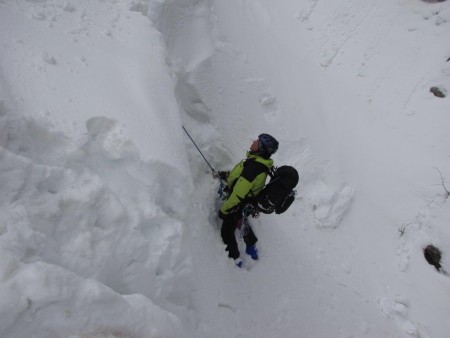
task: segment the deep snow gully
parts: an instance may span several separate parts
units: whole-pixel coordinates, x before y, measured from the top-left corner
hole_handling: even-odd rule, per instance
[[[404,287],[409,281],[408,271],[411,259],[415,258],[417,243],[426,240],[422,230],[416,238],[391,239],[393,225],[406,215],[412,218],[410,209],[419,204],[415,196],[403,200],[384,198],[383,190],[404,196],[387,177],[406,163],[381,148],[387,145],[395,155],[404,152],[407,142],[385,128],[384,124],[398,115],[393,114],[384,121],[378,112],[386,108],[381,102],[370,105],[374,98],[384,102],[386,96],[394,109],[396,102],[404,102],[404,108],[411,109],[417,85],[403,98],[391,97],[389,91],[398,85],[395,81],[387,82],[377,63],[380,56],[390,70],[390,33],[405,28],[398,22],[405,10],[400,2],[384,7],[378,2],[370,3],[347,1],[325,6],[320,1],[271,3],[264,1],[164,1],[149,14],[166,42],[169,66],[177,78],[175,94],[183,122],[215,168],[227,169],[242,157],[251,138],[263,131],[278,134],[282,145],[275,158],[276,163],[295,165],[301,172],[301,196],[287,215],[262,217],[252,222],[260,239],[261,261],[255,265],[249,264],[249,271],[236,271],[224,253],[218,229],[216,189],[202,160],[187,140],[186,145],[195,190],[188,206],[195,214],[188,217],[197,282],[193,303],[199,318],[197,332],[199,336],[260,336],[264,337],[293,336],[329,337],[339,335],[376,337],[387,336],[428,336],[429,329],[421,323],[416,306],[428,302],[414,298],[414,291]],[[369,78],[361,88],[353,88],[357,80],[348,80],[356,68],[361,79]],[[359,198],[354,201],[354,188],[341,181],[343,176],[352,180],[359,190]],[[421,229],[424,216],[420,214],[410,228]],[[373,144],[379,133],[392,139]],[[409,208],[392,211],[394,202]],[[353,205],[352,213],[343,218]],[[417,4],[416,15],[422,11]],[[350,96],[355,90],[362,93]]]
[[[344,183],[333,187],[324,182],[324,166],[316,160],[304,138],[287,138],[282,125],[275,129],[286,148],[291,150],[277,154],[279,163],[290,163],[302,170],[302,199],[297,201],[297,208],[291,214],[277,218],[270,216],[252,222],[260,237],[262,259],[256,266],[247,261],[250,271],[237,271],[224,253],[218,229],[216,188],[209,175],[207,168],[188,140],[186,145],[190,158],[190,167],[196,190],[189,202],[189,208],[195,212],[186,220],[193,245],[192,254],[196,263],[197,287],[193,302],[199,317],[198,336],[207,338],[212,334],[225,337],[233,336],[290,337],[301,335],[315,337],[326,337],[342,330],[358,335],[369,330],[376,335],[383,322],[381,315],[364,294],[364,281],[351,281],[351,267],[338,259],[326,263],[329,247],[340,253],[342,249],[333,243],[338,235],[323,230],[336,228],[351,205],[354,191]],[[262,131],[270,130],[281,114],[277,97],[272,94],[271,86],[242,52],[227,41],[217,29],[215,14],[210,1],[192,1],[166,1],[155,9],[151,17],[166,43],[168,54],[168,62],[177,79],[175,94],[183,121],[206,156],[217,169],[227,168],[242,157],[251,138]],[[374,322],[366,323],[356,309],[363,307],[370,314]],[[255,18],[264,14],[263,8],[255,5]],[[344,275],[335,271],[335,265],[343,264]],[[341,309],[341,298],[346,298],[348,308]],[[353,321],[361,324],[352,327]],[[230,333],[229,324],[234,327]],[[390,323],[386,325],[395,330]],[[324,266],[316,266],[317,262]]]

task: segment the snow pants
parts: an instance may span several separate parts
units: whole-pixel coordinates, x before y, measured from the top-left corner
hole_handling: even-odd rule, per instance
[[[223,220],[221,231],[221,235],[224,242],[226,246],[226,251],[228,251],[228,257],[235,259],[239,258],[240,254],[237,243],[235,235],[235,231],[237,226],[241,221],[242,216],[242,212],[238,212],[229,214]],[[254,233],[249,224],[246,229],[246,232],[243,238],[247,246],[253,246],[257,242],[257,238]]]

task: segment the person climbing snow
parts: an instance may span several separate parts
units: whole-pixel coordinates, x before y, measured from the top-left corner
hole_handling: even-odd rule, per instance
[[[221,231],[221,235],[229,257],[235,260],[235,264],[239,267],[242,267],[242,261],[235,236],[235,229],[241,227],[244,220],[243,215],[244,208],[261,192],[265,185],[266,179],[274,163],[271,157],[278,149],[279,143],[273,136],[264,133],[259,135],[257,139],[253,141],[246,155],[246,159],[241,161],[230,171],[213,171],[213,176],[226,181],[227,185],[226,189],[228,196],[219,211],[219,218],[223,220]],[[247,221],[245,225],[245,230],[243,238],[246,245],[246,254],[250,255],[253,260],[258,260],[259,258],[256,246],[257,238]]]

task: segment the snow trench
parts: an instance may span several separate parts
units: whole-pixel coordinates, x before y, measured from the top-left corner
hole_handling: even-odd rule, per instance
[[[191,251],[194,260],[202,262],[197,271],[201,286],[194,289],[193,306],[200,318],[196,333],[202,337],[208,337],[214,329],[215,316],[237,327],[232,334],[236,336],[246,329],[256,335],[267,336],[288,336],[298,329],[306,336],[327,336],[338,331],[357,336],[378,336],[390,331],[400,335],[427,336],[427,329],[411,319],[413,309],[408,298],[391,292],[387,281],[386,290],[367,291],[368,278],[359,280],[358,273],[376,274],[372,268],[365,266],[366,252],[355,242],[354,233],[345,229],[337,229],[352,204],[355,192],[352,187],[344,183],[335,187],[326,182],[325,164],[317,163],[306,138],[294,138],[288,133],[279,138],[289,151],[277,153],[277,162],[292,164],[301,169],[301,197],[297,201],[298,207],[283,220],[302,224],[303,232],[299,233],[295,227],[290,228],[291,234],[297,234],[301,241],[286,241],[285,234],[263,228],[267,225],[282,227],[275,219],[256,221],[255,226],[263,238],[279,245],[276,249],[260,246],[270,254],[262,257],[271,263],[273,277],[263,272],[258,265],[249,267],[253,275],[236,276],[226,270],[226,256],[216,253],[222,251],[215,212],[218,206],[214,201],[214,185],[206,178],[209,170],[190,142],[186,141],[192,178],[198,190],[192,196],[190,209],[198,211],[197,217],[186,218],[200,224],[191,228],[192,243],[202,243],[201,247]],[[261,69],[264,59],[255,66],[249,61],[250,57],[227,40],[219,30],[213,1],[164,1],[147,13],[161,34],[167,49],[167,61],[177,80],[175,94],[183,122],[214,167],[219,169],[227,168],[241,158],[251,137],[275,124],[283,114],[282,105],[272,89],[270,79],[263,78]],[[347,41],[374,9],[375,5],[362,4],[361,15],[353,26],[344,21],[345,34],[338,30],[332,34],[341,34],[340,40],[324,34],[325,47],[319,60],[323,68],[331,68],[346,48]],[[247,37],[247,32],[238,31],[246,17],[255,25],[249,31],[271,26],[271,14],[262,2],[229,1],[223,4],[231,14],[238,13],[241,20],[234,34]],[[430,238],[420,232],[416,239],[403,237],[393,258],[397,258],[400,272],[407,271],[413,251]],[[427,208],[409,227],[422,231],[433,218]],[[311,10],[296,17],[311,28],[310,18],[318,5],[318,1],[311,1]],[[368,231],[365,217],[373,212],[370,206],[356,222],[361,233]],[[349,1],[333,19],[339,21],[355,8]],[[340,298],[359,309],[364,309],[359,315],[341,308]],[[284,267],[285,254],[299,253],[301,262],[291,261]],[[250,308],[265,308],[253,317],[245,312]],[[227,284],[237,285],[244,301],[235,296],[236,290]],[[204,294],[213,295],[203,304],[197,298]],[[279,276],[294,276],[295,282],[282,280]],[[258,292],[248,286],[258,279]],[[299,327],[298,323],[311,323],[312,329]],[[328,319],[326,325],[315,321],[323,316]],[[205,271],[225,277],[220,279],[209,276]],[[264,317],[275,319],[265,326]],[[300,250],[297,246],[308,248],[312,253]],[[263,307],[268,304],[274,305],[272,311]],[[437,208],[439,215],[449,208]],[[370,313],[370,323],[362,317]],[[318,261],[320,267],[308,265]],[[275,264],[280,264],[281,268],[275,272]],[[277,289],[269,283],[284,286]],[[289,272],[280,272],[289,265]],[[242,37],[241,44],[250,43]],[[260,300],[262,294],[267,298],[265,302]],[[311,134],[318,131],[311,128]],[[212,259],[204,258],[205,253]]]
[[[160,33],[167,47],[167,62],[176,76],[175,96],[177,100],[183,122],[213,167],[217,169],[228,168],[243,156],[251,139],[260,133],[272,129],[280,134],[279,138],[283,146],[277,155],[278,163],[294,165],[301,171],[302,195],[308,202],[313,223],[320,228],[334,229],[338,226],[351,205],[355,190],[347,184],[343,183],[334,187],[325,182],[324,164],[316,162],[306,139],[290,139],[284,137],[277,123],[281,114],[276,97],[271,92],[270,83],[258,73],[258,69],[249,63],[245,54],[231,45],[219,30],[213,1],[165,1],[147,13]],[[186,145],[190,157],[191,169],[194,182],[209,169],[188,139]],[[257,6],[256,14],[266,13],[261,6]],[[267,15],[262,15],[264,23],[268,20]]]
[[[193,307],[197,314],[196,337],[222,336],[239,336],[242,332],[269,337],[279,336],[281,331],[290,336],[297,326],[295,318],[300,305],[306,295],[302,289],[317,288],[316,299],[320,298],[326,285],[312,285],[304,280],[300,292],[296,283],[304,273],[316,274],[305,261],[308,271],[287,272],[283,269],[303,269],[293,262],[285,265],[283,257],[297,251],[298,242],[291,239],[302,236],[296,226],[300,223],[303,230],[310,226],[320,230],[332,230],[338,228],[353,202],[354,189],[345,183],[335,187],[326,183],[323,165],[315,160],[307,141],[303,138],[292,139],[285,136],[279,126],[279,139],[284,148],[276,156],[277,164],[292,164],[301,171],[301,192],[291,214],[279,220],[275,217],[252,221],[262,237],[261,250],[268,252],[270,269],[277,265],[277,269],[269,271],[254,265],[244,256],[245,263],[254,274],[246,276],[235,270],[225,253],[220,237],[219,224],[216,214],[219,204],[216,194],[217,186],[210,176],[209,168],[186,136],[185,148],[189,156],[192,179],[196,188],[189,201],[190,216],[186,215],[186,221],[190,226],[188,237],[192,244],[191,253],[197,278],[193,296]],[[282,113],[269,83],[247,59],[246,55],[237,49],[223,37],[216,24],[216,15],[211,1],[166,1],[148,12],[155,26],[161,33],[167,47],[167,62],[176,76],[175,93],[183,123],[213,167],[217,169],[228,169],[243,157],[252,138],[262,132],[270,132]],[[299,321],[304,322],[320,317],[320,307]],[[317,334],[318,327],[303,328],[303,335]],[[219,330],[225,323],[236,323],[236,328],[230,333],[227,329]],[[273,324],[256,324],[271,316],[277,319]],[[261,309],[255,317],[246,311],[249,307]],[[282,228],[291,221],[294,228],[292,234]],[[260,285],[258,291],[250,287],[257,280]],[[328,327],[335,328],[340,323],[330,323]],[[271,309],[266,309],[266,304],[274,304]],[[275,290],[271,289],[273,284],[280,286]],[[296,276],[285,279],[286,274]],[[240,292],[246,296],[239,300]],[[286,298],[295,294],[291,301]]]

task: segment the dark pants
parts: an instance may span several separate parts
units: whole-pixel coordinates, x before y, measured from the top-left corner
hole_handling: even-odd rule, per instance
[[[228,251],[228,255],[230,258],[237,259],[240,255],[237,243],[235,236],[235,231],[236,227],[242,216],[242,212],[236,212],[228,215],[224,218],[221,229],[221,234],[223,241],[226,245],[226,251]],[[243,238],[247,246],[253,246],[257,242],[257,238],[249,225],[247,225],[245,230],[245,234]],[[242,224],[241,226],[243,227],[246,225]]]

